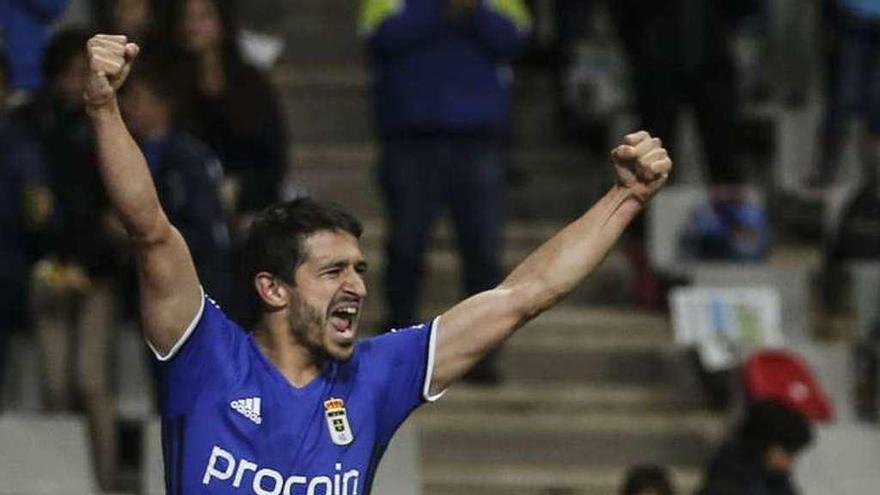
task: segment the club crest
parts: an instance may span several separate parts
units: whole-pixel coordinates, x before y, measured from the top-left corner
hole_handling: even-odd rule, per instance
[[[334,444],[342,446],[350,444],[353,440],[353,434],[348,419],[343,399],[331,398],[324,402],[326,420],[331,438]]]

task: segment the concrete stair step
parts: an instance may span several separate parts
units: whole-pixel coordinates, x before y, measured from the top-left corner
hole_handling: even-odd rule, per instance
[[[538,346],[519,344],[514,338],[502,351],[499,358],[499,365],[506,380],[527,383],[538,386],[549,381],[559,383],[609,383],[631,385],[642,384],[656,386],[670,385],[678,377],[683,357],[671,347],[671,343],[664,346],[630,340],[590,342],[586,341],[573,345],[562,342]]]
[[[362,43],[357,34],[357,16],[360,2],[333,0],[304,0],[295,1],[277,0],[267,1],[257,2],[241,2],[240,10],[246,26],[281,37],[287,44],[283,59],[290,64],[305,63],[343,63],[354,60],[361,56]]]
[[[664,315],[636,312],[623,308],[601,307],[586,307],[581,305],[564,303],[549,310],[524,326],[505,344],[505,348],[514,348],[526,353],[530,349],[543,352],[577,353],[594,351],[639,350],[667,351],[671,349],[672,336],[668,320]],[[382,313],[378,304],[368,303],[362,315],[362,327],[369,331],[371,323],[378,323]],[[430,319],[450,308],[432,300],[430,304],[426,304],[423,311]]]
[[[627,470],[622,467],[598,468],[586,464],[575,469],[564,467],[537,467],[527,464],[496,463],[481,465],[451,462],[439,464],[427,464],[423,469],[425,495],[460,495],[465,493],[473,495],[606,495],[619,492]],[[696,488],[699,478],[699,471],[690,467],[671,467],[670,474],[673,482],[679,493],[690,493]]]
[[[362,47],[357,39],[346,36],[335,38],[318,33],[308,35],[309,29],[302,28],[303,40],[294,45],[290,40],[285,55],[285,64],[274,71],[274,79],[285,100],[290,129],[294,129],[298,142],[368,142],[375,136],[369,74],[365,65]],[[511,110],[512,134],[517,142],[530,145],[560,145],[564,143],[558,112],[558,106],[547,75],[530,71],[519,71],[517,75]],[[291,46],[308,46],[323,41],[321,50],[293,50]],[[342,63],[338,62],[340,57],[346,58]]]
[[[538,390],[559,386],[572,387],[582,386],[645,387],[651,390],[664,389],[674,394],[688,394],[690,363],[685,352],[674,345],[668,323],[664,317],[636,315],[631,318],[626,318],[626,310],[594,309],[583,309],[575,302],[569,302],[552,309],[517,332],[502,348],[497,363],[507,385]],[[365,309],[361,328],[365,335],[381,331],[382,305],[371,301]],[[448,307],[431,304],[423,312],[425,321],[443,312]],[[690,402],[683,398],[668,401],[654,394],[658,406],[686,405]],[[628,392],[634,400],[645,390],[634,388]],[[592,388],[577,393],[601,394],[601,389]],[[615,397],[615,391],[607,391],[605,397]],[[684,396],[695,400],[700,398]]]
[[[369,63],[365,60],[357,62],[336,63],[328,62],[313,64],[283,63],[273,69],[273,78],[278,84],[295,91],[305,90],[364,94],[369,95],[372,82]],[[556,91],[550,71],[525,67],[516,67],[513,89],[513,95],[518,99],[524,100],[533,99],[537,101],[548,100],[548,96]],[[301,18],[297,22],[311,22],[311,19]]]
[[[610,348],[630,342],[637,346],[668,345],[672,339],[672,332],[668,318],[664,314],[635,311],[622,307],[569,305],[563,304],[549,310],[528,323],[511,338],[507,345],[534,346],[545,347],[549,349],[566,348],[577,349],[581,347],[592,348],[606,342],[605,346]],[[435,301],[425,305],[424,313],[436,316],[449,308]],[[372,320],[381,315],[375,305],[368,303],[361,319]]]
[[[509,220],[524,219],[542,221],[554,220],[560,225],[575,218],[600,197],[607,187],[611,176],[603,160],[590,156],[578,148],[517,146],[510,151],[511,160],[507,192],[507,207]],[[376,171],[377,147],[370,144],[325,144],[295,144],[293,150],[294,159],[291,169],[291,177],[295,183],[317,197],[337,202],[345,206],[363,219],[382,219],[384,209]]]
[[[564,224],[555,220],[523,220],[513,219],[506,222],[504,229],[504,244],[507,249],[516,251],[535,249],[563,228]],[[431,251],[444,252],[451,252],[456,249],[457,243],[454,227],[448,218],[441,218],[435,225],[430,235]],[[388,226],[383,218],[370,218],[361,221],[364,229],[360,239],[361,249],[383,249]]]
[[[562,306],[549,310],[531,322],[515,336],[514,340],[525,346],[537,345],[541,341],[556,344],[576,345],[576,340],[587,340],[589,346],[595,340],[624,341],[629,339],[652,343],[665,343],[671,340],[671,332],[669,320],[664,314],[635,311],[625,308],[596,306],[588,307],[574,307]]]
[[[426,466],[449,462],[465,462],[478,466],[493,463],[512,463],[575,469],[585,466],[611,467],[643,462],[699,467],[704,462],[722,431],[722,421],[708,414],[689,412],[650,413],[603,412],[571,413],[564,412],[503,414],[492,412],[447,413],[438,407],[426,406],[414,416],[422,432],[423,458]]]
[[[621,305],[632,304],[632,276],[628,262],[619,250],[615,250],[591,276],[577,287],[560,305],[567,306],[588,304]],[[460,272],[460,263],[455,253],[440,251],[431,251],[426,256],[424,274],[419,298],[424,308],[437,309],[446,309],[465,298]],[[371,267],[366,276],[366,282],[372,296],[368,305],[379,311],[382,311],[383,297],[383,252],[379,249],[365,249],[364,254]],[[504,273],[509,273],[531,250],[521,249],[514,251],[507,249],[504,256]],[[425,317],[434,317],[436,313],[421,310],[420,314]]]
[[[508,342],[498,360],[506,380],[516,383],[529,383],[536,387],[546,383],[612,383],[616,385],[671,386],[676,391],[677,377],[683,365],[682,354],[673,345],[668,321],[665,316],[634,312],[624,309],[602,308],[582,308],[572,305],[552,309],[529,324]]]
[[[695,404],[683,396],[665,387],[652,387],[640,385],[582,384],[546,384],[532,385],[514,382],[496,386],[478,386],[465,383],[453,385],[442,400],[431,406],[444,413],[461,413],[490,412],[498,414],[510,414],[525,413],[532,414],[565,411],[571,413],[609,412],[613,411],[630,412],[635,410],[656,412],[677,411],[694,408]]]

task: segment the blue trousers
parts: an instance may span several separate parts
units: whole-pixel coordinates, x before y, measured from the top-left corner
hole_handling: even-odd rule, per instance
[[[417,137],[384,139],[379,171],[390,227],[386,248],[385,293],[388,311],[388,324],[398,327],[414,323],[418,317],[417,307],[423,272],[423,258],[434,222],[447,207],[456,231],[458,248],[463,262],[463,286],[467,295],[490,289],[501,281],[502,234],[504,218],[505,170],[501,144],[497,139],[486,136],[462,136],[432,135]]]
[[[2,398],[5,374],[8,370],[8,347],[12,330],[21,329],[26,323],[27,315],[27,299],[26,294],[27,288],[26,279],[26,273],[16,274],[8,274],[0,273],[0,398]],[[0,411],[2,411],[2,402],[0,402]]]
[[[880,22],[862,19],[844,14],[836,22],[836,42],[831,51],[827,63],[827,72],[826,93],[827,103],[821,129],[822,144],[819,174],[828,178],[833,177],[837,171],[847,126],[854,117],[863,118],[868,132],[875,136],[880,134]]]

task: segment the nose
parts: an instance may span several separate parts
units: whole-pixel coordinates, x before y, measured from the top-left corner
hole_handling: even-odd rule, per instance
[[[350,270],[349,275],[346,279],[344,289],[351,294],[363,299],[367,297],[367,291],[365,282],[362,274],[354,270]]]

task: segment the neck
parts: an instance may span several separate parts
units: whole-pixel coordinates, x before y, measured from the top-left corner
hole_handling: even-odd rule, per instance
[[[169,133],[170,126],[169,123],[167,121],[146,127],[140,136],[144,139],[151,140],[159,139],[165,136]]]
[[[316,358],[300,343],[295,339],[287,325],[270,317],[266,317],[255,327],[254,334],[255,341],[263,354],[278,369],[291,385],[299,388],[307,385],[321,372],[324,363]]]
[[[211,49],[200,56],[199,60],[200,78],[199,76],[201,90],[211,96],[214,96],[222,92],[225,87],[225,80],[223,66],[223,58],[219,50],[215,49]]]

